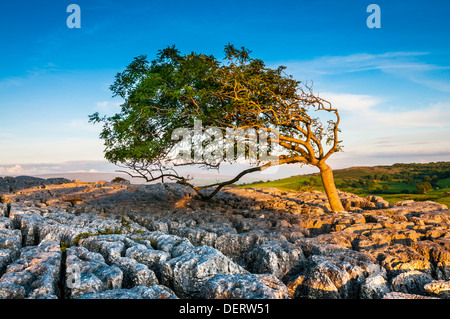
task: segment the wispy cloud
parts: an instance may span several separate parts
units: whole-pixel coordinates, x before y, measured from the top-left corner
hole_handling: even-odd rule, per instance
[[[450,81],[448,75],[450,71],[450,65],[439,65],[423,61],[430,59],[431,55],[427,52],[388,52],[386,53],[378,54],[358,53],[345,56],[323,56],[311,60],[293,61],[289,61],[278,63],[287,66],[287,71],[295,75],[308,76],[314,79],[319,76],[331,76],[342,75],[360,72],[377,70],[387,74],[393,75],[428,87],[443,92],[450,92]]]
[[[34,66],[30,69],[26,70],[24,74],[20,76],[14,76],[6,77],[2,79],[0,77],[0,88],[8,88],[12,86],[22,86],[27,80],[39,77],[45,76],[58,70],[58,66],[50,61],[39,66]]]
[[[23,171],[23,169],[21,165],[17,164],[16,165],[10,166],[0,166],[0,175],[17,175],[22,173]]]
[[[360,128],[364,128],[368,129],[374,125],[378,126],[381,125],[387,128],[438,128],[442,129],[450,127],[450,102],[443,102],[427,105],[420,109],[408,110],[403,110],[392,105],[392,109],[379,106],[385,101],[381,98],[368,95],[346,94],[328,92],[324,92],[320,95],[330,102],[344,114],[343,121],[352,122],[352,125]],[[357,121],[353,120],[360,119]]]
[[[0,165],[0,175],[9,175],[13,176],[22,175],[29,175],[50,174],[83,172],[90,173],[98,173],[102,172],[107,173],[111,173],[116,171],[118,167],[106,161],[67,161],[69,162],[51,163],[32,163],[8,164]]]
[[[343,141],[344,153],[337,155],[338,163],[350,165],[352,159],[355,165],[362,165],[366,163],[370,165],[375,165],[376,159],[383,159],[387,164],[389,159],[393,162],[426,161],[446,160],[450,158],[450,149],[448,145],[450,138],[450,103],[444,102],[426,105],[421,109],[412,110],[406,109],[380,107],[381,103],[387,104],[383,99],[368,95],[342,94],[330,92],[326,92],[320,95],[328,100],[341,111],[341,132],[340,137]]]
[[[361,83],[361,77],[365,71],[378,71],[388,76],[392,76],[392,84],[401,79],[422,85],[444,93],[450,92],[449,66],[434,63],[430,52],[388,52],[380,54],[357,53],[345,56],[324,56],[309,60],[278,63],[287,66],[287,72],[299,79],[306,77],[319,80],[321,85],[325,82],[332,83],[334,88],[320,91],[320,96],[331,102],[340,111],[342,132],[340,136],[344,142],[344,153],[334,156],[337,162],[349,166],[350,162],[357,163],[377,164],[374,159],[390,161],[429,160],[444,160],[450,158],[448,143],[450,139],[450,101],[441,94],[441,101],[426,102],[425,97],[419,104],[407,97],[400,101],[395,97],[378,95],[380,90],[371,90],[372,86],[379,87],[387,77],[380,78],[371,74],[370,82],[361,87],[367,94],[353,94],[351,85]],[[335,83],[341,81],[342,85],[336,86]],[[337,88],[343,92],[333,91]]]
[[[21,86],[23,82],[23,78],[19,77],[8,77],[10,78],[5,78],[0,80],[0,88],[8,88],[12,86]]]

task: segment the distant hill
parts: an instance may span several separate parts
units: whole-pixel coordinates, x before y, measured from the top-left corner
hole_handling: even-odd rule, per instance
[[[81,172],[71,172],[69,173],[63,173],[43,174],[35,175],[33,176],[46,179],[53,178],[66,178],[70,180],[78,180],[86,182],[97,182],[103,180],[109,182],[116,177],[121,177],[128,180],[133,184],[141,184],[145,182],[143,179],[137,178],[132,178],[126,174],[118,173],[103,173]]]
[[[369,176],[373,176],[385,174],[391,175],[394,178],[400,178],[409,175],[418,178],[422,178],[427,175],[431,176],[436,175],[442,179],[450,177],[450,162],[434,162],[430,163],[397,163],[392,165],[368,166],[353,167],[342,169],[337,169],[333,170],[334,177],[340,179],[360,179]],[[319,172],[314,174],[300,175],[298,176],[319,176]]]
[[[364,196],[370,194],[381,196],[391,202],[408,199],[419,201],[429,200],[434,201],[450,206],[450,162],[432,162],[434,163],[419,164],[415,163],[407,164],[400,163],[389,166],[357,167],[353,167],[344,169],[337,169],[333,171],[336,185],[339,190]],[[300,175],[267,182],[257,182],[240,186],[241,187],[274,187],[286,191],[306,191],[314,189],[320,191],[324,191],[319,173]],[[428,190],[423,191],[416,185],[428,182],[429,186]]]
[[[368,175],[383,174],[391,174],[400,172],[401,170],[400,168],[392,166],[374,166],[372,167],[352,167],[350,168],[333,170],[333,175],[334,173],[335,178],[347,179],[348,178],[358,179]],[[311,175],[319,176],[319,172]]]
[[[88,172],[71,172],[69,173],[62,173],[42,174],[34,175],[32,176],[45,179],[52,178],[66,178],[72,180],[76,179],[81,181],[88,182],[96,182],[102,180],[109,182],[116,177],[121,177],[131,182],[131,184],[144,184],[147,182],[142,178],[133,178],[126,174],[122,173],[110,173]],[[214,171],[210,172],[189,172],[182,175],[187,176],[187,175],[195,177],[194,183],[199,185],[202,184],[207,184],[216,182],[218,180],[227,180],[232,179],[235,175],[225,174],[215,174]],[[258,178],[251,176],[247,176],[244,178],[242,178],[242,182],[254,182]],[[153,182],[156,183],[160,182],[160,180]]]

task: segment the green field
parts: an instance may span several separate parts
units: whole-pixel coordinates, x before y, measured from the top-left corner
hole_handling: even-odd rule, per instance
[[[432,201],[440,203],[445,205],[450,208],[450,195],[445,195],[443,190],[439,191],[440,190],[434,190],[424,194],[382,194],[378,195],[381,196],[389,202],[394,203],[398,201],[411,199],[415,201]]]
[[[335,181],[337,188],[342,191],[356,194],[360,196],[373,195],[380,196],[392,203],[403,200],[426,201],[433,201],[444,204],[450,207],[450,172],[450,162],[437,162],[439,163],[421,164],[396,164],[392,166],[358,167],[339,170],[334,170]],[[256,187],[270,187],[277,188],[284,191],[309,191],[313,190],[324,191],[320,176],[317,174],[296,176],[268,182],[259,182],[237,186],[241,188]],[[432,189],[423,194],[419,194],[415,184],[425,181],[430,181],[433,185]]]
[[[446,179],[439,180],[438,185],[439,183],[440,188],[449,188],[450,190],[450,178],[446,178]]]
[[[304,175],[306,176],[301,176],[291,177],[283,179],[273,181],[258,183],[246,184],[238,187],[242,188],[259,187],[277,188],[281,190],[288,191],[300,191],[304,186],[304,182],[309,182],[312,177],[316,182],[317,185],[312,188],[316,190],[324,191],[320,177],[312,176]]]

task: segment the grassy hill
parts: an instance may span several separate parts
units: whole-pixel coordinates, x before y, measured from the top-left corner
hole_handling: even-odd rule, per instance
[[[354,193],[363,196],[371,194],[381,196],[392,203],[402,200],[412,199],[416,201],[424,201],[429,200],[441,203],[450,207],[450,162],[436,162],[438,163],[416,164],[395,164],[391,166],[356,167],[334,170],[335,181],[337,188],[343,191]],[[311,174],[307,175],[301,175],[268,182],[259,182],[238,186],[241,187],[274,187],[286,191],[304,191],[315,190],[324,191],[319,174]],[[429,188],[425,191],[417,186],[424,183],[429,183]]]

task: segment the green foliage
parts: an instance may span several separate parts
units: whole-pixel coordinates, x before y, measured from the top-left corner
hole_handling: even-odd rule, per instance
[[[428,182],[419,182],[421,183],[416,183],[416,187],[419,194],[425,194],[429,191],[432,190],[432,187],[430,183]]]
[[[115,178],[111,180],[111,183],[128,184],[129,184],[131,183],[127,180],[121,177],[115,177]]]
[[[430,176],[426,175],[422,178],[423,183],[424,182],[431,182],[432,180],[432,178]]]
[[[157,59],[149,63],[145,55],[136,57],[124,71],[116,75],[115,83],[110,87],[114,96],[119,96],[125,99],[121,112],[111,117],[101,117],[96,113],[90,116],[90,121],[95,123],[100,122],[104,123],[100,137],[105,140],[105,158],[114,163],[120,163],[130,159],[142,161],[163,159],[174,142],[171,139],[171,132],[178,127],[189,127],[197,112],[190,112],[197,109],[194,104],[200,103],[205,112],[211,101],[210,93],[213,89],[212,78],[218,64],[213,57],[203,55],[191,54],[187,56],[181,56],[179,51],[172,46],[158,52]]]
[[[261,60],[250,56],[250,51],[245,48],[237,48],[228,43],[225,47],[225,58],[221,62],[211,55],[193,53],[183,55],[173,46],[160,50],[154,60],[149,61],[145,55],[138,56],[121,72],[116,75],[114,83],[110,87],[114,95],[124,99],[120,113],[107,117],[95,113],[89,116],[90,123],[104,123],[100,136],[104,141],[106,160],[116,164],[122,164],[138,172],[142,176],[151,172],[147,168],[152,165],[161,165],[173,160],[170,155],[178,141],[171,140],[172,132],[178,128],[192,128],[195,120],[201,120],[203,127],[274,129],[286,138],[280,144],[286,149],[285,157],[292,158],[292,162],[303,162],[318,165],[323,162],[333,153],[342,149],[337,137],[339,117],[336,109],[331,108],[330,103],[314,95],[309,87],[303,85],[284,73],[285,67],[270,68]],[[334,114],[335,120],[329,119],[326,126],[308,114],[308,110],[325,112],[328,118]],[[322,145],[322,139],[330,146],[326,151]],[[228,157],[222,157],[221,161],[233,161]]]

